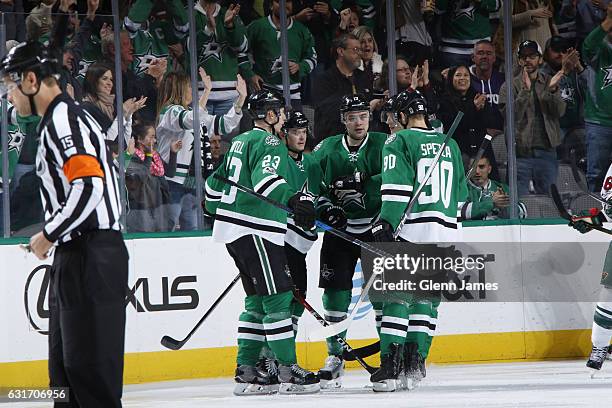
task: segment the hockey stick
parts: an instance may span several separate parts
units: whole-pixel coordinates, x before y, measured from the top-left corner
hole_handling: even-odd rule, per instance
[[[425,186],[430,178],[442,155],[448,143],[452,137],[461,120],[464,115],[463,111],[459,111],[453,122],[449,131],[440,147],[422,181],[415,192],[412,196],[408,205],[394,234],[394,239],[397,239],[402,228]],[[376,273],[371,275],[363,289],[361,294],[351,312],[346,319],[333,325],[328,326],[312,334],[321,335],[327,338],[347,330],[370,289],[377,277]]]
[[[377,368],[372,366],[368,365],[358,353],[339,335],[334,335],[336,336],[332,336],[336,342],[340,344],[344,350],[343,355],[343,359],[345,355],[352,357],[346,360],[352,361],[357,360],[362,367],[371,374],[377,371]],[[304,298],[298,291],[294,289],[293,292],[294,296],[313,316],[322,326],[326,327],[331,324],[323,318]]]
[[[239,273],[221,294],[210,307],[205,313],[203,317],[199,320],[193,329],[189,332],[185,338],[181,340],[177,340],[167,335],[163,336],[161,340],[161,344],[165,347],[172,350],[179,350],[192,336],[201,325],[217,306],[221,301],[230,291],[238,281],[241,278]]]
[[[352,354],[345,351],[343,354],[343,359],[347,361],[352,361],[356,360],[356,356],[363,358],[371,356],[379,352],[380,350],[380,340],[373,343],[353,350]]]
[[[571,216],[565,207],[562,200],[557,188],[555,184],[552,184],[550,188],[551,196],[556,207],[561,217],[569,221],[570,225],[573,225],[575,222],[574,218]],[[604,233],[612,235],[612,231],[608,229],[598,225],[588,224],[591,228]]]
[[[590,191],[585,183],[580,176],[580,174],[577,166],[575,153],[573,152],[570,159],[570,164],[572,175],[578,186],[581,190],[592,198],[598,201],[603,204],[607,205],[611,204],[609,202],[599,195],[594,193]]]
[[[472,164],[468,170],[465,177],[467,182],[473,187],[477,189],[483,190],[483,186],[478,186],[471,181],[471,179],[475,172],[479,162],[492,139],[492,135],[486,134],[479,148]]]
[[[360,240],[342,231],[336,229],[316,219],[315,224],[316,226],[360,247],[376,255],[383,257],[391,257],[392,255],[366,242]],[[219,175],[215,173],[213,177],[231,186],[233,186],[244,192],[260,199],[275,207],[283,210],[290,214],[294,214],[291,208],[261,194],[247,187],[241,185],[225,177]]]

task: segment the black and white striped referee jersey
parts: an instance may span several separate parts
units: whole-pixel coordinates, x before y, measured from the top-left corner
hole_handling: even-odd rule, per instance
[[[41,180],[41,193],[45,217],[44,235],[49,241],[61,243],[66,242],[89,231],[100,230],[120,230],[120,200],[117,176],[112,164],[112,156],[106,146],[104,135],[100,126],[91,115],[66,94],[60,94],[50,104],[39,125],[40,139],[36,161],[37,173]]]

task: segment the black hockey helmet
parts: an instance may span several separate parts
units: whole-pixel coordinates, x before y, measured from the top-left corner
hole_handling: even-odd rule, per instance
[[[417,90],[405,90],[396,95],[395,107],[394,111],[396,114],[403,113],[408,117],[420,114],[427,116],[427,103],[423,95]]]
[[[59,59],[50,48],[37,41],[28,41],[20,44],[14,47],[4,56],[0,62],[0,96],[5,96],[9,90],[4,78],[8,76],[12,83],[18,86],[21,84],[21,77],[24,72],[30,71],[35,73],[39,81],[49,77],[59,75],[60,69]]]
[[[279,95],[275,92],[268,90],[260,90],[250,95],[247,102],[247,110],[254,119],[265,119],[268,111],[272,110],[277,113],[277,116],[280,116],[280,110],[284,105],[282,96]]]
[[[387,113],[391,113],[395,115],[397,121],[397,113],[396,115],[397,107],[396,109],[398,95],[395,95],[388,98],[383,105],[381,109],[380,119],[381,123],[386,123],[387,117]]]
[[[285,134],[289,129],[304,128],[309,128],[309,121],[307,117],[301,111],[295,110],[290,112],[285,121],[282,128]]]
[[[340,109],[341,115],[347,112],[364,111],[369,111],[370,107],[368,101],[363,94],[353,94],[351,95],[346,95],[342,97]]]

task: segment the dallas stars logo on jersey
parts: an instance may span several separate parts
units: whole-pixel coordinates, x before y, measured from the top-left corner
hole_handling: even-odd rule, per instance
[[[607,88],[608,86],[612,85],[612,66],[608,66],[610,67],[605,67],[601,69],[604,71],[605,76],[603,80],[603,84],[601,89]]]
[[[137,54],[134,54],[134,71],[136,75],[139,75],[146,72],[146,71],[153,60],[163,58],[165,58],[169,55],[163,55],[154,53],[150,44],[149,44],[148,48],[141,53]]]
[[[203,65],[208,59],[213,58],[220,62],[223,62],[223,58],[222,56],[227,45],[224,43],[218,43],[216,40],[216,36],[213,34],[204,44],[201,50],[200,56],[198,61],[199,65]]]
[[[365,199],[364,201],[365,194],[359,192],[355,190],[336,190],[335,194],[337,199],[340,203],[342,208],[346,208],[352,205],[356,206],[362,209],[365,209]]]
[[[462,18],[460,17],[465,17],[471,20],[474,20],[474,16],[475,8],[470,0],[464,0],[457,3],[454,10],[452,19],[455,20]]]

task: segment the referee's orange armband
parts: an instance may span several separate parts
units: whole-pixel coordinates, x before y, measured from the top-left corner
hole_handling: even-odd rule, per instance
[[[90,177],[97,177],[104,178],[104,173],[98,160],[93,156],[81,154],[70,157],[65,163],[63,167],[63,171],[69,182],[79,178]]]

